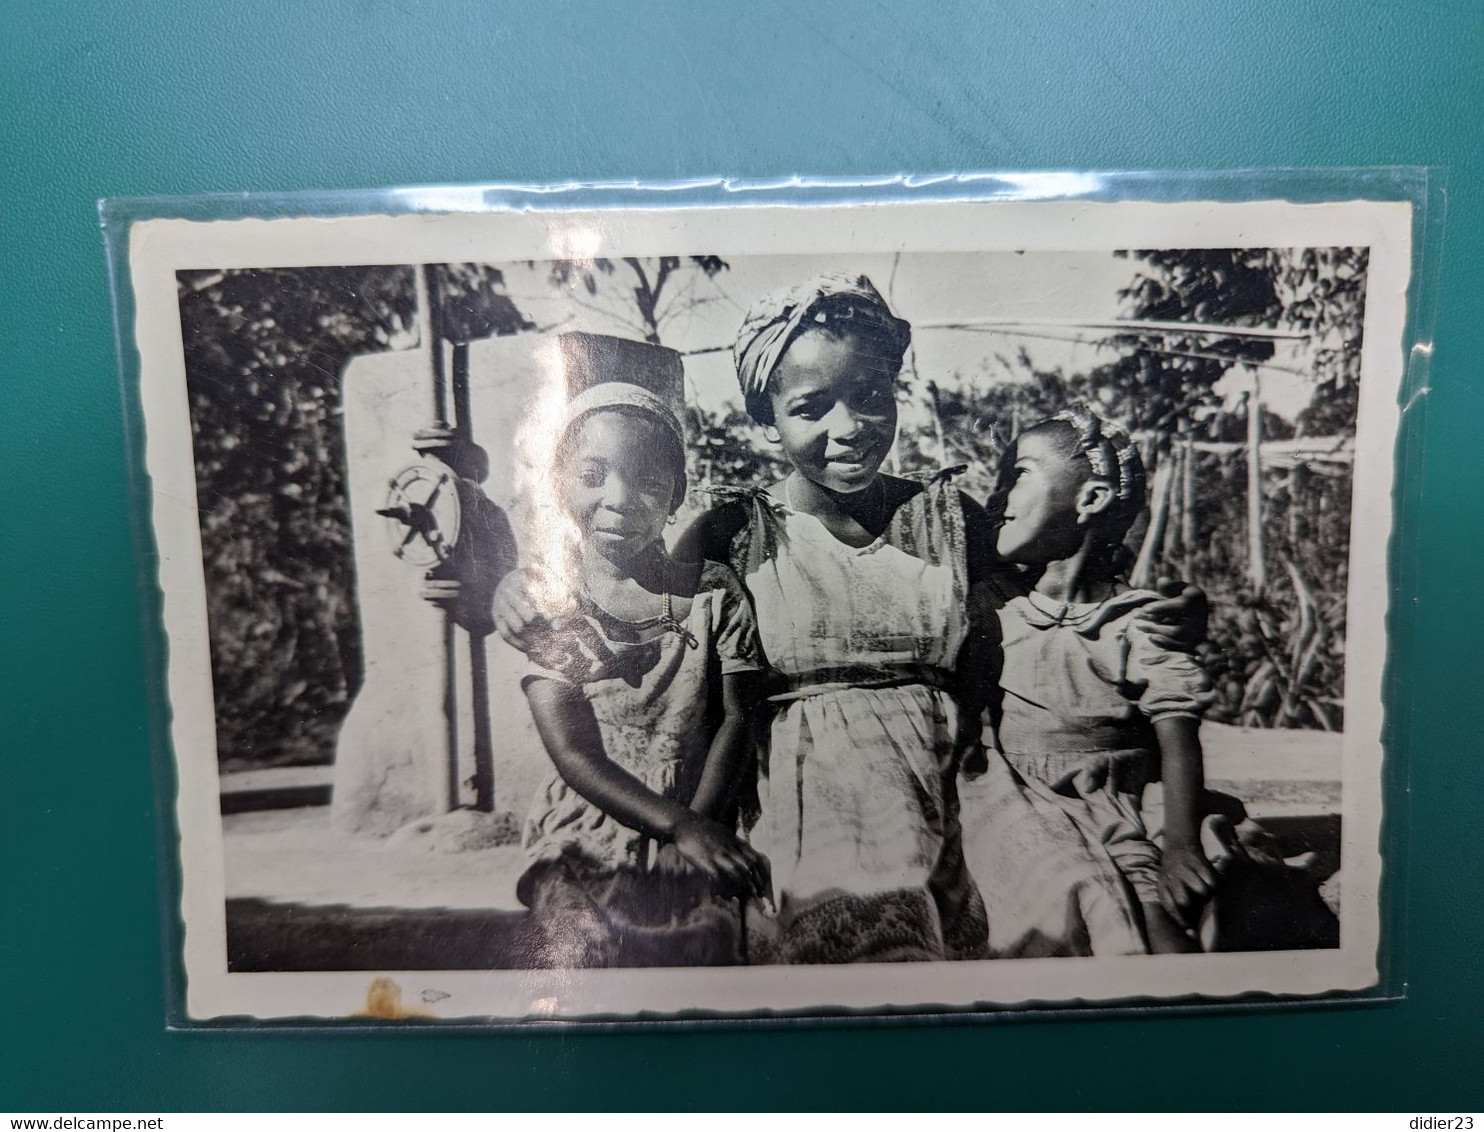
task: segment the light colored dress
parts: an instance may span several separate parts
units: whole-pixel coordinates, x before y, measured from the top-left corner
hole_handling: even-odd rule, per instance
[[[955,661],[966,636],[967,583],[963,503],[944,476],[900,506],[880,539],[856,549],[835,538],[820,521],[757,492],[739,493],[749,519],[731,543],[731,560],[753,600],[764,656],[786,687],[771,698],[772,718],[760,757],[757,816],[749,837],[770,860],[779,920],[780,958],[796,963],[936,959],[982,954],[985,936],[982,905],[963,867],[954,763],[959,708],[952,694]]]
[[[780,924],[775,957],[795,962],[1134,954],[1146,951],[1137,910],[1108,854],[1090,842],[1058,804],[1039,795],[994,751],[960,787],[953,755],[958,729],[956,661],[968,633],[968,553],[963,498],[941,473],[896,512],[884,535],[863,549],[840,543],[817,521],[756,490],[716,492],[744,512],[725,554],[752,596],[765,658],[788,685],[772,698],[774,714],[762,745],[751,842],[770,858]],[[997,603],[1022,592],[1015,576],[987,580]]]
[[[708,713],[719,676],[757,670],[761,663],[751,608],[735,574],[723,564],[705,562],[689,612],[681,623],[620,621],[584,600],[574,615],[534,641],[529,656],[530,678],[556,679],[580,687],[596,718],[605,756],[659,795],[687,799],[693,791],[712,739]],[[736,907],[724,916],[701,884],[664,879],[650,869],[656,847],[651,839],[615,819],[573,790],[554,769],[533,798],[522,839],[531,864],[517,888],[522,900],[552,927],[542,966],[580,966],[616,963],[664,964],[737,962]]]
[[[1000,609],[1004,666],[997,734],[1006,759],[1037,794],[1061,807],[1091,842],[1105,850],[1140,902],[1157,904],[1160,854],[1141,813],[1141,797],[1147,785],[1161,777],[1153,721],[1172,716],[1199,717],[1214,700],[1212,685],[1196,658],[1155,645],[1134,621],[1142,607],[1159,598],[1148,590],[1129,590],[1097,603],[1052,603],[1036,594],[1014,597]]]

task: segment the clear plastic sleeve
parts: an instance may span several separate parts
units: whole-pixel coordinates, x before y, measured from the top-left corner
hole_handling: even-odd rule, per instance
[[[140,581],[149,618],[171,1026],[479,1026],[1218,1009],[1404,996],[1408,597],[1445,188],[1437,169],[1009,173],[658,183],[451,186],[101,202],[131,443]]]

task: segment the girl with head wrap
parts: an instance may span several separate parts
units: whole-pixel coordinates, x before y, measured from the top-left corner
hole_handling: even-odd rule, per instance
[[[755,606],[761,645],[777,681],[761,753],[752,843],[770,857],[778,915],[780,957],[797,963],[947,958],[982,954],[986,934],[983,906],[963,866],[955,778],[963,747],[977,741],[980,680],[963,678],[983,652],[982,622],[970,623],[970,594],[981,566],[968,548],[985,544],[983,512],[940,476],[915,482],[879,472],[896,437],[898,377],[911,332],[865,277],[822,276],[752,306],[733,351],[745,404],[790,464],[788,477],[768,490],[742,491],[702,524],[707,553],[721,553],[739,572]]]
[[[1192,931],[1216,877],[1201,849],[1198,801],[1203,789],[1199,718],[1214,698],[1210,682],[1195,657],[1156,645],[1135,618],[1158,594],[1121,584],[1125,536],[1144,503],[1145,479],[1141,458],[1127,432],[1077,405],[1022,432],[1005,456],[999,481],[1005,507],[996,545],[1001,557],[1030,571],[1034,588],[1005,602],[999,612],[1004,660],[996,729],[1004,756],[1035,793],[1064,811],[1092,843],[1104,849],[1139,901],[1147,941],[1156,953],[1199,950]],[[1152,839],[1140,809],[1145,786],[1162,775],[1165,784],[1163,847]],[[971,838],[970,867],[979,863]]]
[[[547,966],[736,963],[744,958],[737,902],[765,885],[766,862],[715,817],[725,810],[749,759],[750,717],[760,665],[749,603],[734,574],[720,563],[678,561],[666,550],[662,533],[686,491],[683,433],[669,398],[637,383],[645,364],[663,377],[668,366],[678,397],[680,361],[673,352],[589,336],[566,336],[562,347],[584,387],[572,396],[557,434],[551,476],[555,500],[572,535],[570,606],[528,641],[529,671],[521,683],[554,770],[534,798],[522,840],[531,861],[517,888],[539,926],[540,964]]]
[[[895,439],[899,374],[912,331],[864,276],[823,275],[759,302],[746,314],[733,355],[746,407],[790,465],[787,477],[768,488],[715,491],[724,501],[687,531],[675,553],[730,563],[752,599],[761,647],[775,684],[759,746],[756,799],[744,818],[750,841],[770,858],[779,939],[752,958],[823,962],[1142,952],[1137,913],[1106,853],[1094,853],[1061,808],[1030,791],[999,755],[982,756],[980,722],[999,662],[995,605],[1024,587],[994,557],[994,532],[982,508],[950,485],[952,470],[912,479],[880,472]],[[974,823],[986,870],[971,880],[963,854],[956,773],[967,755],[988,768],[975,782]],[[496,620],[502,636],[518,647],[539,610],[512,584],[497,597]],[[1167,615],[1198,637],[1203,608],[1188,597],[1164,604]]]
[[[909,480],[880,472],[894,439],[899,372],[911,332],[865,277],[824,276],[756,304],[744,323],[733,354],[746,406],[790,464],[789,475],[769,489],[740,492],[701,525],[705,553],[731,562],[753,600],[762,648],[779,683],[760,755],[757,809],[750,840],[770,858],[782,957],[799,963],[1141,951],[1137,925],[1111,864],[1095,857],[1061,810],[1032,795],[996,755],[979,789],[990,857],[985,876],[971,879],[963,855],[956,776],[965,755],[980,755],[981,716],[998,657],[993,608],[998,598],[991,528],[982,509],[950,485],[950,472]]]

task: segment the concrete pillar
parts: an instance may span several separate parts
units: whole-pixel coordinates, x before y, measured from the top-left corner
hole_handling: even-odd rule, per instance
[[[483,450],[467,460],[450,458],[475,479],[488,468],[481,484],[464,483],[458,494],[461,548],[474,540],[478,551],[456,571],[434,570],[395,553],[407,536],[407,525],[382,515],[394,478],[410,465],[438,468],[438,461],[413,451],[413,435],[428,422],[428,356],[419,350],[363,356],[348,363],[343,382],[347,482],[365,669],[365,680],[342,729],[337,747],[332,816],[341,829],[382,835],[456,811],[490,809],[523,815],[548,764],[519,685],[526,660],[488,632],[493,583],[509,562],[500,560],[500,547],[515,542],[524,559],[552,533],[542,528],[530,503],[531,485],[546,482],[542,422],[557,420],[566,392],[554,345],[530,335],[472,342],[459,362],[467,388],[457,400],[469,417],[457,426]],[[442,602],[429,601],[426,595],[441,589]]]

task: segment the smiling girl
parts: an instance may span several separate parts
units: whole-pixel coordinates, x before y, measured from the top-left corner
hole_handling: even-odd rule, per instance
[[[745,897],[766,885],[766,862],[715,818],[727,810],[749,756],[751,707],[760,663],[750,607],[733,572],[716,562],[682,561],[669,555],[661,536],[685,492],[681,425],[665,400],[636,383],[609,380],[593,385],[571,400],[558,442],[554,476],[561,508],[575,531],[575,607],[532,636],[523,688],[555,772],[538,792],[527,822],[524,844],[532,860],[517,889],[542,929],[540,966],[741,962],[738,905],[717,898]]]
[[[981,718],[999,668],[997,605],[1024,588],[994,557],[994,531],[981,507],[951,486],[952,469],[915,479],[880,472],[896,436],[898,379],[911,331],[864,276],[824,275],[757,302],[747,314],[733,351],[745,407],[790,466],[787,476],[768,487],[714,491],[726,501],[700,518],[681,540],[676,553],[729,563],[752,601],[771,686],[758,752],[755,800],[744,821],[750,842],[768,855],[777,910],[777,942],[753,961],[826,962],[1133,953],[1145,950],[1137,919],[1107,854],[1096,853],[1058,805],[1033,793],[998,754],[982,755]],[[506,641],[523,650],[544,614],[526,576],[516,573],[503,582],[496,599],[496,624]],[[976,843],[984,870],[972,879],[965,863],[957,777],[971,755],[979,772],[972,786]],[[1190,594],[1162,603],[1174,635],[1200,638],[1204,607]]]
[[[759,813],[749,836],[771,861],[784,959],[802,963],[947,958],[982,954],[986,937],[983,905],[963,865],[955,778],[964,750],[977,746],[991,621],[978,595],[989,531],[982,509],[950,486],[947,474],[911,481],[879,472],[895,439],[897,381],[911,333],[865,277],[825,276],[755,304],[744,323],[734,353],[746,407],[792,468],[786,478],[767,489],[735,493],[735,502],[712,513],[695,532],[709,553],[724,556],[742,576],[755,607],[763,650],[778,680],[758,774]]]
[[[1202,755],[1198,734],[1200,715],[1214,698],[1210,682],[1194,657],[1156,645],[1136,618],[1159,595],[1123,584],[1124,537],[1144,504],[1144,468],[1128,433],[1079,406],[1057,414],[1022,433],[1006,455],[1001,477],[1005,509],[996,544],[1000,556],[1027,569],[1035,586],[1002,607],[1004,669],[996,727],[1003,755],[1033,789],[1062,808],[1094,844],[1102,845],[1138,900],[1150,949],[1159,953],[1198,950],[1192,931],[1216,878],[1200,847]],[[1163,848],[1151,838],[1140,809],[1144,787],[1162,776],[1164,783]]]

